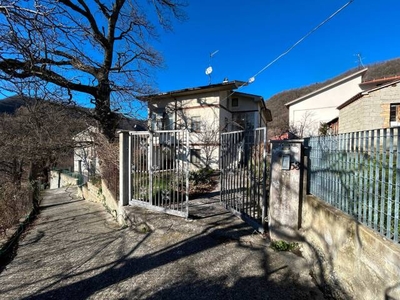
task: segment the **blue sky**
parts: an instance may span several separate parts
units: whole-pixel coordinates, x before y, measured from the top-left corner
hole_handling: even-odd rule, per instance
[[[347,2],[346,0],[281,0],[250,0],[246,1],[232,0],[228,1],[212,0],[193,1],[186,8],[188,20],[182,23],[176,22],[172,33],[162,33],[158,42],[154,46],[162,53],[167,67],[156,72],[157,87],[161,92],[209,84],[209,80],[204,71],[208,67],[210,53],[219,50],[213,57],[211,63],[213,68],[212,83],[220,83],[226,76],[230,80],[247,80]],[[361,53],[364,65],[400,57],[400,0],[354,0],[350,5],[276,63],[259,75],[251,85],[245,87],[240,91],[261,95],[266,99],[282,91],[324,81],[358,65],[356,54]]]

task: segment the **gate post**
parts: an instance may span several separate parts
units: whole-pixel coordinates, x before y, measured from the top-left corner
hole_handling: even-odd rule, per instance
[[[269,217],[269,232],[272,240],[284,240],[288,241],[296,239],[298,235],[297,231],[300,226],[300,220],[302,192],[302,173],[303,169],[302,160],[302,151],[303,149],[302,140],[289,140],[285,141],[272,141],[271,174]]]
[[[267,129],[265,126],[262,132],[263,136],[262,137],[262,163],[263,167],[262,180],[262,220],[261,224],[263,229],[265,230],[267,226],[266,222],[267,216],[267,188],[266,184],[267,176],[267,148],[266,150],[267,144]]]
[[[130,170],[129,161],[129,132],[125,131],[119,131],[119,151],[120,149],[119,158],[119,187],[120,193],[119,206],[125,206],[129,204],[129,174]]]

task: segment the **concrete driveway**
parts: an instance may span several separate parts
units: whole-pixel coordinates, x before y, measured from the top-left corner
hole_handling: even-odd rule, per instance
[[[100,204],[89,202],[75,197],[75,188],[47,191],[41,204],[41,212],[34,224],[20,241],[16,256],[0,275],[0,299],[211,299],[325,299],[312,281],[304,259],[291,253],[272,251],[264,239],[247,225],[220,207],[217,198],[199,199],[191,202],[192,220],[148,212],[142,209],[131,208],[131,227],[120,228]]]

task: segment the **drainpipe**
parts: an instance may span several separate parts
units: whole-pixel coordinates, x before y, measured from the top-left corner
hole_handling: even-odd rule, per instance
[[[174,116],[175,121],[174,122],[174,130],[177,130],[177,100],[174,96],[175,103]]]

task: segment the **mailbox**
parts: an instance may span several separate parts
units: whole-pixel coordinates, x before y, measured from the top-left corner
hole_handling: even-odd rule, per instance
[[[291,155],[289,154],[283,154],[282,159],[282,170],[290,170],[291,166]]]

